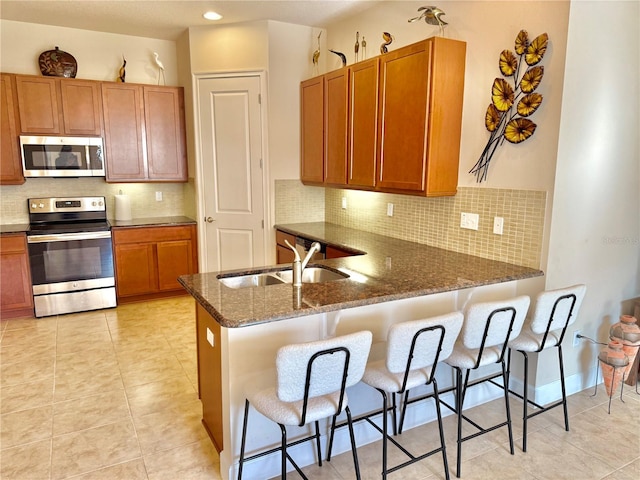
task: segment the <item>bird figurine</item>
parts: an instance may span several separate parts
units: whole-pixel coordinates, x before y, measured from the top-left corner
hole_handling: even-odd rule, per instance
[[[329,49],[330,52],[333,53],[339,57],[341,58],[343,68],[345,65],[346,67],[347,61],[346,56],[341,52],[336,51]]]
[[[117,81],[120,82],[125,83],[125,79],[126,73],[125,68],[127,63],[125,58],[123,54],[123,63],[119,70],[118,77]]]
[[[356,41],[354,46],[355,58],[355,62],[357,63],[359,59],[359,50],[360,46],[359,41],[359,32],[356,32]]]
[[[322,32],[321,30],[317,38],[317,42],[318,46],[316,50],[313,53],[312,57],[312,61],[314,68],[314,74],[317,74],[318,64],[321,51],[320,50],[320,39]]]
[[[388,45],[391,44],[394,38],[391,34],[387,32],[383,32],[382,36],[385,42],[380,46],[380,50],[381,54],[384,54],[388,53]]]
[[[364,35],[363,35],[361,44],[362,50],[362,60],[365,60],[366,58],[366,48],[367,44]]]
[[[163,63],[159,60],[159,56],[158,53],[154,52],[153,53],[155,61],[155,62],[159,69],[158,80],[158,85],[160,85],[160,79],[162,76],[163,84],[163,86],[166,82],[164,72],[165,69]]]
[[[418,7],[418,12],[422,12],[419,16],[408,20],[409,23],[415,22],[420,20],[424,18],[424,19],[427,24],[439,26],[440,30],[440,35],[443,36],[444,32],[444,25],[449,24],[443,20],[442,17],[446,13],[439,8],[435,6],[424,6],[419,8]]]

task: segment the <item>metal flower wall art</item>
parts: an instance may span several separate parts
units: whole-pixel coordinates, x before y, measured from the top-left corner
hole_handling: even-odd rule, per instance
[[[537,126],[529,117],[535,112],[542,103],[543,96],[535,92],[542,80],[544,72],[544,67],[538,64],[542,59],[546,51],[548,42],[548,36],[545,32],[529,42],[528,33],[522,29],[518,34],[515,41],[515,53],[510,50],[503,50],[500,55],[499,62],[500,71],[504,78],[495,78],[492,87],[492,103],[488,106],[485,117],[485,125],[490,134],[489,139],[479,159],[469,173],[476,175],[478,183],[486,180],[490,161],[497,148],[506,140],[511,143],[516,144],[523,142],[533,135]]]

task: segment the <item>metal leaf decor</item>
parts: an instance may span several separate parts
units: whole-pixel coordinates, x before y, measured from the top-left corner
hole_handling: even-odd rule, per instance
[[[485,126],[490,133],[489,139],[479,159],[469,173],[476,175],[478,183],[486,180],[490,161],[498,146],[503,144],[505,139],[514,145],[525,141],[533,135],[537,126],[529,117],[535,113],[542,103],[543,95],[534,92],[541,83],[544,73],[544,67],[537,64],[541,61],[546,51],[548,43],[548,35],[543,33],[530,42],[526,31],[521,29],[516,38],[514,47],[515,53],[510,50],[502,50],[499,59],[499,69],[504,78],[496,78],[492,84],[491,93],[491,103],[488,107],[485,116]],[[520,76],[521,67],[526,70]]]

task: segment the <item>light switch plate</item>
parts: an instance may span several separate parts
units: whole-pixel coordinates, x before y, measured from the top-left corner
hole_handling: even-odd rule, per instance
[[[163,195],[162,191],[156,191],[155,193],[155,197],[156,201],[162,201],[163,199]]]
[[[461,212],[461,220],[460,227],[466,229],[478,230],[479,222],[479,214]]]

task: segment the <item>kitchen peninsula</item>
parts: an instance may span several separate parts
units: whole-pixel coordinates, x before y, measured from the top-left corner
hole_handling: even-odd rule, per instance
[[[278,348],[287,344],[310,341],[366,329],[372,331],[375,338],[370,357],[380,356],[388,327],[394,322],[427,317],[462,309],[472,296],[475,301],[513,296],[535,290],[535,278],[544,275],[540,270],[495,261],[322,222],[276,225],[277,230],[324,243],[345,250],[364,253],[359,255],[311,262],[307,268],[318,265],[347,274],[348,278],[321,283],[308,283],[297,289],[288,283],[246,288],[228,288],[218,278],[249,273],[241,270],[180,276],[179,281],[196,300],[199,390],[203,405],[203,422],[219,452],[222,478],[235,478],[240,440],[245,388],[266,386],[275,382],[275,355]],[[249,454],[265,446],[279,444],[279,429],[252,411],[247,448]],[[378,399],[366,386],[358,385],[349,390],[350,407],[356,416],[374,410]],[[248,478],[276,476],[279,468],[279,455],[271,455],[246,464]],[[314,462],[313,451],[304,444],[291,448],[291,453],[302,466]],[[356,433],[358,445],[377,439],[371,429],[360,425]],[[430,420],[423,415],[407,409],[407,425],[412,426]],[[339,432],[336,437],[335,452],[348,450],[348,439]],[[451,371],[441,368],[439,374],[441,387],[451,386]],[[251,269],[250,273],[284,270],[290,264]],[[292,428],[289,437],[294,438],[298,433]]]

